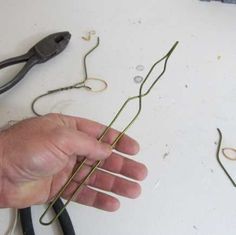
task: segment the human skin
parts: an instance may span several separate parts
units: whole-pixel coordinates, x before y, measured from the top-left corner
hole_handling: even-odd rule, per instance
[[[21,121],[0,133],[0,208],[22,208],[37,204],[41,204],[50,201],[61,188],[69,176],[76,165],[80,163],[83,158],[87,157],[86,165],[80,173],[78,173],[61,197],[68,199],[85,175],[90,170],[93,163],[98,160],[102,160],[101,165],[89,179],[80,192],[73,201],[89,206],[108,211],[114,211],[118,209],[120,205],[116,195],[132,198],[138,197],[141,191],[141,186],[135,181],[141,181],[147,176],[147,169],[145,165],[134,160],[126,155],[136,155],[139,150],[139,145],[135,140],[125,135],[117,144],[114,152],[110,145],[119,132],[113,129],[109,131],[101,144],[97,139],[105,128],[105,126],[99,123],[78,117],[67,116],[59,114],[49,114],[44,116],[31,118]],[[114,194],[109,195],[105,192],[111,192]],[[126,157],[121,154],[125,153]]]

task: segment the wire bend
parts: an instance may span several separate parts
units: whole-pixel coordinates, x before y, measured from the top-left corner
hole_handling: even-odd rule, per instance
[[[97,37],[97,41],[94,47],[91,48],[85,55],[83,59],[83,65],[84,73],[84,77],[82,81],[74,84],[74,85],[63,87],[48,91],[38,96],[32,101],[31,105],[31,109],[33,113],[37,116],[42,116],[38,111],[37,113],[35,106],[38,101],[44,97],[57,93],[74,89],[81,89],[83,88],[87,90],[87,91],[96,92],[101,92],[107,89],[108,85],[106,81],[102,79],[98,78],[90,78],[88,77],[87,60],[88,56],[100,45],[100,39],[101,38]],[[91,88],[88,84],[89,81],[94,81],[99,82],[101,83],[101,87],[100,89],[96,89],[92,87]]]
[[[160,78],[162,77],[166,70],[168,60],[171,55],[177,46],[178,42],[176,42],[168,53],[158,61],[154,63],[140,86],[138,95],[128,98],[123,104],[117,113],[108,126],[107,126],[98,139],[98,141],[102,141],[105,136],[114,123],[118,118],[129,102],[138,99],[138,109],[136,113],[129,123],[128,123],[113,141],[111,145],[114,149],[117,143],[123,136],[128,129],[135,121],[139,115],[142,109],[142,98],[147,95],[148,95],[151,90]],[[39,222],[44,225],[49,225],[53,223],[60,215],[67,206],[78,194],[82,187],[97,168],[100,165],[101,161],[97,161],[91,168],[89,172],[83,179],[67,201],[61,211],[56,214],[50,221],[46,222],[43,221],[44,216],[46,215],[48,211],[53,205],[59,197],[61,197],[64,192],[77,173],[80,171],[86,162],[86,158],[84,158],[80,164],[75,168],[75,170],[61,189],[56,195],[52,201],[41,216]],[[162,71],[146,91],[143,91],[143,87],[155,67],[164,60],[164,67]]]
[[[220,157],[220,153],[222,142],[223,136],[222,138],[222,133],[218,127],[217,130],[219,134],[219,141],[217,149],[217,160],[219,164],[225,173],[226,175],[229,179],[233,185],[235,187],[236,187],[236,183],[235,182],[226,169],[221,161]]]

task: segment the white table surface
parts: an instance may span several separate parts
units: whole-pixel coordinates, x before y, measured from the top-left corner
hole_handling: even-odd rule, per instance
[[[134,126],[129,130],[129,134],[138,139],[141,145],[141,151],[137,158],[149,167],[149,175],[142,184],[143,188],[141,197],[136,200],[121,198],[121,209],[115,213],[109,213],[75,204],[68,207],[77,235],[121,235],[127,234],[144,235],[196,235],[236,235],[236,205],[235,201],[236,191],[217,163],[215,155],[218,138],[216,128],[220,126],[224,135],[224,146],[236,146],[236,114],[235,110],[236,96],[236,5],[211,2],[201,2],[197,0],[172,0],[168,1],[152,0],[82,0],[50,0],[0,0],[0,60],[24,53],[41,38],[53,32],[68,30],[72,33],[72,39],[67,49],[56,58],[31,70],[22,82],[9,92],[0,96],[0,126],[4,125],[10,120],[19,120],[31,116],[30,103],[35,96],[59,86],[70,85],[82,79],[83,75],[81,61],[83,54],[95,43],[82,41],[80,37],[90,30],[95,30],[101,39],[101,45],[89,59],[89,74],[106,79],[110,88],[101,94],[92,94],[86,91],[75,91],[51,98],[41,103],[40,110],[47,112],[53,111],[82,116],[105,123],[109,122],[126,97],[137,93],[138,85],[134,83],[133,77],[137,75],[145,75],[152,64],[169,50],[175,41],[179,39],[180,43],[169,62],[168,69],[164,77],[145,100],[142,114]],[[62,234],[56,225],[44,227],[38,223],[38,219],[44,208],[40,206],[33,206],[33,216],[36,234],[55,235]],[[4,234],[11,219],[11,211],[7,209],[0,209],[0,234]],[[10,78],[19,67],[0,71],[0,79]],[[128,117],[129,110],[115,127],[120,128]],[[138,64],[145,65],[145,70],[140,72],[135,69]],[[231,173],[236,172],[235,162],[230,162]],[[19,223],[15,234],[21,235]]]

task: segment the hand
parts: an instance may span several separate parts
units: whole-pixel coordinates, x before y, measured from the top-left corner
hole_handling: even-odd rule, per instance
[[[98,142],[97,139],[104,129],[106,127],[95,122],[80,118],[56,114],[51,114],[41,117],[31,118],[22,121],[16,124],[0,133],[0,207],[8,207],[23,208],[35,204],[40,204],[50,201],[61,188],[71,173],[75,165],[79,164],[84,157],[88,159],[84,168],[75,178],[64,193],[63,196],[66,200],[78,185],[82,178],[89,170],[92,164],[97,160],[103,160],[100,166],[90,178],[79,194],[75,199],[76,202],[108,211],[116,211],[119,207],[119,203],[118,199],[105,193],[105,191],[131,198],[135,198],[140,194],[141,190],[140,185],[133,180],[143,180],[147,174],[147,170],[144,165],[121,155],[123,153],[130,155],[136,154],[139,150],[139,146],[136,141],[127,136],[122,137],[116,146],[116,152],[112,152],[110,145],[112,141],[119,133],[115,130],[110,130],[104,139],[103,143]],[[128,177],[128,178],[119,177],[117,174]],[[97,191],[96,188],[103,190],[104,192]]]

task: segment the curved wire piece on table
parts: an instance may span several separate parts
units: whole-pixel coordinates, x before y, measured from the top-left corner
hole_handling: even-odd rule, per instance
[[[98,139],[98,141],[102,141],[104,137],[117,119],[126,106],[130,101],[138,99],[139,103],[139,106],[137,112],[132,119],[128,124],[119,134],[112,143],[111,146],[113,149],[117,143],[123,136],[129,127],[132,125],[139,115],[142,109],[142,98],[147,95],[148,95],[151,90],[155,85],[160,78],[162,77],[166,70],[168,60],[176,47],[178,43],[179,42],[176,42],[168,53],[163,57],[152,65],[152,66],[141,85],[140,84],[139,94],[135,96],[128,98],[121,107],[113,119],[110,123],[105,129]],[[77,166],[72,174],[61,189],[56,195],[52,201],[44,212],[41,216],[39,220],[42,225],[49,225],[53,223],[60,215],[66,207],[70,202],[72,200],[75,198],[84,184],[88,179],[94,172],[99,165],[100,165],[101,161],[97,161],[92,167],[88,174],[82,180],[79,185],[66,202],[63,209],[49,221],[44,223],[43,219],[46,214],[56,201],[61,196],[75,176],[81,169],[84,165],[86,162],[86,158],[84,158],[81,163]],[[161,73],[160,74],[154,81],[146,91],[147,92],[143,92],[143,87],[145,83],[156,66],[163,61],[164,61],[164,67]]]
[[[223,140],[222,133],[218,127],[217,130],[219,134],[219,141],[217,149],[217,160],[219,164],[229,179],[233,185],[235,187],[236,187],[236,183],[235,182],[226,169],[221,161],[220,156],[220,151],[222,143],[222,138]]]
[[[52,90],[49,91],[36,97],[33,101],[31,105],[31,109],[33,113],[37,116],[43,116],[37,112],[35,106],[38,101],[42,98],[59,92],[75,89],[81,89],[83,88],[91,92],[101,92],[105,90],[108,86],[107,82],[105,80],[98,78],[89,78],[88,76],[87,61],[87,57],[99,46],[100,42],[100,40],[98,36],[97,38],[97,42],[95,46],[88,51],[85,55],[83,59],[83,63],[84,73],[85,75],[82,81],[74,84],[74,85],[63,87]],[[87,85],[88,81],[94,81],[99,82],[102,84],[102,88],[100,89],[94,89],[91,87]]]

